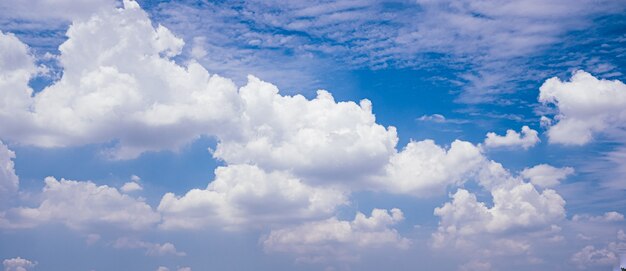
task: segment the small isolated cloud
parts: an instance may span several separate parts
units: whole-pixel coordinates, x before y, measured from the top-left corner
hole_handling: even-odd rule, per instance
[[[113,247],[117,248],[142,249],[146,249],[146,255],[153,256],[164,256],[168,255],[181,256],[186,256],[185,252],[178,251],[175,246],[171,243],[167,242],[162,244],[155,243],[142,241],[134,239],[126,238],[119,238],[113,243]]]
[[[546,80],[540,88],[539,101],[546,105],[554,105],[558,111],[553,123],[548,130],[549,142],[570,145],[583,145],[593,140],[594,135],[601,134],[610,135],[619,135],[620,129],[626,128],[626,85],[620,81],[599,79],[584,71],[576,71],[569,81],[562,81],[556,77]]]
[[[528,149],[538,143],[540,140],[538,136],[538,132],[532,129],[527,126],[523,126],[520,134],[513,130],[508,129],[503,137],[492,132],[487,133],[484,143],[486,147],[494,148],[501,147],[520,147],[524,149]]]
[[[143,188],[139,183],[135,182],[126,182],[120,189],[121,191],[125,193],[131,193],[129,192],[139,191],[143,189]]]
[[[358,258],[356,251],[369,248],[392,247],[400,249],[406,249],[411,245],[411,241],[399,235],[391,226],[405,219],[400,209],[387,210],[379,209],[374,209],[369,217],[359,212],[353,221],[344,221],[333,217],[322,221],[308,222],[304,224],[270,231],[269,235],[261,241],[266,252],[275,252],[295,254],[298,261],[315,262],[333,260],[353,260]]]
[[[418,120],[423,121],[433,122],[438,123],[442,123],[446,122],[446,118],[443,115],[439,114],[433,114],[431,115],[424,115],[419,118],[418,119]]]
[[[4,268],[5,271],[25,271],[32,270],[31,268],[35,267],[37,264],[37,262],[33,262],[29,260],[18,257],[14,258],[8,259],[3,260],[3,264]]]
[[[83,228],[96,224],[112,225],[117,227],[136,230],[145,228],[155,224],[160,221],[160,215],[154,211],[150,206],[143,201],[121,193],[115,188],[104,185],[100,186],[88,181],[84,182],[61,179],[60,181],[52,177],[46,177],[45,186],[40,196],[41,200],[39,207],[33,208],[22,207],[10,209],[0,217],[0,226],[23,228],[34,227],[41,224],[52,222],[62,223],[72,228]]]
[[[535,185],[544,188],[553,187],[559,184],[559,183],[570,175],[574,173],[574,169],[570,167],[557,168],[546,164],[541,164],[533,167],[524,169],[521,173],[521,176],[528,180]]]
[[[576,222],[580,221],[601,222],[615,222],[624,221],[624,215],[618,212],[612,211],[611,212],[607,212],[602,215],[598,216],[594,216],[587,214],[579,214],[572,216],[572,220]]]

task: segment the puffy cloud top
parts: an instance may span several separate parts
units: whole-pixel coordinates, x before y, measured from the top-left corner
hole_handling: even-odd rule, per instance
[[[626,127],[626,85],[618,80],[611,81],[597,78],[584,71],[576,71],[569,81],[562,81],[555,77],[547,80],[540,88],[539,101],[545,104],[553,104],[558,109],[558,113],[555,117],[557,123],[551,126],[548,131],[550,142],[572,145],[582,145],[591,141],[595,134],[603,133],[610,135],[616,131]]]

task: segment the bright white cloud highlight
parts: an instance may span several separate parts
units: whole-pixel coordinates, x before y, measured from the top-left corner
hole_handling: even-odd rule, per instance
[[[393,156],[386,168],[386,175],[376,181],[382,190],[386,190],[393,193],[409,194],[421,197],[444,193],[447,186],[458,185],[472,178],[485,160],[479,148],[468,142],[455,140],[448,149],[438,146],[431,140],[418,141],[420,142],[410,141],[404,149]]]
[[[64,224],[71,228],[83,228],[99,224],[110,225],[122,228],[138,230],[154,225],[160,221],[160,215],[152,210],[150,206],[141,200],[122,194],[115,188],[104,185],[98,186],[91,182],[81,182],[62,179],[59,181],[52,177],[46,177],[45,186],[41,195],[41,204],[36,208],[29,208],[23,207],[11,209],[0,216],[0,225],[9,228],[33,227],[43,223],[59,223]]]
[[[262,227],[266,225],[296,220],[316,218],[332,214],[337,206],[347,202],[346,196],[342,191],[331,188],[319,188],[306,185],[299,179],[288,173],[280,171],[267,172],[255,166],[249,165],[230,165],[226,167],[220,167],[215,170],[215,180],[208,185],[206,189],[193,189],[180,198],[172,193],[164,195],[158,207],[158,211],[163,215],[162,228],[200,228],[209,225],[222,226],[226,228],[246,227],[256,225]]]
[[[558,109],[558,113],[554,118],[556,123],[551,126],[548,131],[550,142],[571,145],[582,145],[589,142],[598,134],[610,135],[626,127],[626,85],[618,80],[611,81],[597,78],[584,71],[576,71],[569,81],[562,81],[556,77],[548,79],[540,88],[539,101],[544,104],[553,105]]]
[[[129,193],[131,192],[143,190],[143,187],[139,184],[135,182],[126,182],[120,189],[121,191],[125,193]]]
[[[159,150],[173,150],[203,134],[215,134],[226,129],[222,126],[227,122],[238,119],[238,99],[235,86],[231,81],[217,76],[210,76],[206,70],[193,61],[186,66],[179,66],[169,58],[181,52],[184,42],[162,26],[154,28],[146,13],[134,2],[125,2],[126,8],[107,10],[96,14],[89,19],[74,21],[66,33],[68,38],[60,47],[59,60],[64,69],[62,78],[33,97],[26,81],[34,72],[25,46],[11,35],[1,35],[0,40],[9,50],[1,53],[12,64],[0,66],[3,74],[12,75],[2,86],[0,101],[11,106],[2,107],[0,123],[4,128],[3,138],[42,147],[56,147],[110,142],[115,140],[119,144],[109,153],[112,157],[122,159],[135,157],[144,151]]]
[[[471,245],[472,239],[479,236],[487,236],[511,230],[528,231],[534,231],[538,229],[545,229],[565,218],[565,201],[555,191],[550,189],[538,190],[533,184],[525,182],[520,178],[512,176],[498,163],[492,162],[489,166],[482,169],[479,178],[479,183],[490,192],[493,200],[493,206],[489,208],[486,203],[478,201],[476,195],[465,189],[458,189],[456,193],[452,195],[452,202],[445,203],[442,207],[435,208],[434,214],[440,217],[439,226],[437,232],[433,233],[433,245],[438,248],[451,244],[455,246],[464,246]]]
[[[492,132],[487,133],[484,143],[486,147],[494,148],[501,147],[520,147],[524,149],[528,149],[538,143],[540,140],[538,136],[538,132],[532,129],[527,126],[523,126],[520,133],[513,130],[508,129],[503,137]]]
[[[557,168],[546,164],[540,164],[530,168],[526,168],[521,172],[521,176],[529,180],[533,184],[542,188],[553,187],[559,184],[563,180],[567,178],[570,175],[574,173],[574,169],[570,167]]]
[[[398,209],[385,210],[381,209],[374,209],[369,217],[362,213],[358,213],[353,221],[340,220],[334,217],[324,220],[305,223],[301,225],[289,227],[271,231],[269,235],[261,241],[266,252],[277,252],[295,254],[300,261],[324,261],[330,258],[341,260],[351,260],[359,255],[351,254],[360,249],[383,247],[394,247],[400,249],[406,249],[411,245],[411,241],[400,236],[396,230],[390,227],[404,219],[402,211]]]
[[[363,100],[358,104],[351,102],[336,102],[330,93],[322,90],[318,91],[316,99],[308,100],[301,95],[291,96],[281,96],[275,86],[250,76],[248,84],[240,89],[239,93],[241,97],[244,111],[241,119],[239,135],[235,137],[221,138],[216,150],[214,156],[231,164],[250,163],[265,169],[289,169],[300,176],[308,176],[310,181],[318,183],[340,179],[347,181],[381,170],[393,153],[398,139],[395,128],[385,128],[375,122],[371,101]]]
[[[14,258],[8,259],[3,260],[3,264],[4,268],[5,271],[24,271],[33,270],[30,268],[34,268],[37,264],[37,262],[33,262],[29,260],[21,258],[22,257],[18,257]]]

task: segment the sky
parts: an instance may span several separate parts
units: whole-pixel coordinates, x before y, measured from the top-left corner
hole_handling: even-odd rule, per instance
[[[498,0],[278,1],[56,0],[8,1],[0,1],[0,260],[5,271],[104,270],[193,271],[214,270],[619,270],[626,262],[626,0]]]

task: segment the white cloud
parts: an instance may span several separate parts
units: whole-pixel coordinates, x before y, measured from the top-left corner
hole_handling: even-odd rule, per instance
[[[616,222],[623,221],[624,219],[624,215],[618,212],[612,211],[611,212],[607,212],[600,216],[594,216],[586,214],[580,214],[582,215],[577,214],[572,217],[572,220],[575,222],[581,221],[600,222]]]
[[[295,220],[318,218],[322,216],[332,214],[337,206],[347,202],[346,195],[342,191],[331,188],[319,188],[306,185],[299,179],[288,173],[279,171],[267,172],[255,166],[249,165],[230,165],[226,167],[220,167],[215,170],[215,180],[208,185],[206,189],[192,189],[180,198],[171,193],[164,195],[158,207],[158,211],[163,215],[163,222],[160,226],[167,229],[176,228],[200,228],[209,225],[222,226],[226,228],[248,227],[256,225],[260,227],[273,224]]]
[[[304,223],[304,224],[270,231],[269,235],[261,241],[266,252],[296,254],[298,261],[326,261],[331,259],[342,260],[352,260],[356,258],[355,251],[368,248],[393,247],[400,249],[406,249],[411,245],[411,241],[400,236],[396,230],[389,227],[405,219],[400,209],[385,210],[381,209],[374,209],[369,217],[359,212],[353,221],[339,220],[335,217],[324,220]]]
[[[444,123],[446,122],[446,118],[443,115],[439,114],[434,114],[430,115],[424,115],[417,119],[421,121],[426,121],[438,123]]]
[[[43,223],[61,223],[73,228],[82,228],[99,224],[112,225],[118,227],[138,230],[154,225],[160,221],[160,215],[152,210],[150,206],[141,200],[122,194],[115,188],[104,185],[98,186],[91,182],[81,182],[62,179],[59,181],[52,177],[46,177],[45,186],[41,195],[41,204],[36,208],[29,208],[23,207],[10,209],[0,216],[0,225],[7,227],[34,227]]]
[[[168,255],[181,256],[186,256],[185,252],[178,251],[175,246],[171,243],[167,242],[162,244],[142,241],[134,239],[124,238],[119,238],[113,243],[113,247],[118,248],[126,248],[135,249],[140,248],[146,250],[146,255],[153,256],[164,256]]]
[[[15,158],[15,153],[0,141],[0,209],[12,199],[17,192],[19,184],[19,180],[15,172],[13,159]]]
[[[626,127],[626,84],[616,80],[612,81],[596,78],[585,71],[576,71],[569,81],[562,81],[556,77],[548,79],[540,88],[539,101],[544,104],[551,104],[557,107],[558,113],[554,118],[556,123],[551,126],[548,131],[550,142],[571,145],[583,145],[593,140],[594,136],[598,134],[611,135]]]
[[[527,126],[523,126],[520,134],[513,130],[507,130],[505,136],[500,136],[492,132],[487,133],[484,143],[486,147],[496,148],[499,147],[520,147],[524,149],[527,149],[533,146],[540,141],[538,137],[538,132],[532,129]]]
[[[143,187],[139,184],[135,182],[128,182],[124,184],[120,189],[122,192],[126,193],[143,190]]]
[[[588,245],[576,253],[571,257],[571,261],[576,264],[579,268],[584,269],[591,267],[600,266],[612,266],[618,263],[619,259],[617,255],[613,252],[608,249],[604,248],[598,249],[591,245]]]
[[[340,180],[348,181],[381,170],[395,150],[397,139],[396,128],[390,127],[386,129],[375,122],[371,102],[363,99],[359,104],[352,102],[336,102],[330,93],[322,90],[318,91],[316,99],[308,100],[301,95],[291,96],[280,96],[275,86],[250,76],[249,81],[239,92],[243,102],[243,111],[240,134],[236,137],[221,137],[214,155],[230,164],[251,163],[265,169],[288,169],[300,176],[309,176],[307,180],[315,183]]]
[[[170,269],[166,267],[162,266],[159,266],[156,271],[169,271]]]
[[[521,172],[521,176],[529,180],[533,184],[540,187],[544,188],[551,187],[558,185],[559,183],[570,175],[574,173],[574,169],[570,167],[556,168],[552,166],[545,164],[540,164],[530,168],[526,168]]]
[[[153,27],[146,13],[134,2],[125,2],[126,9],[110,9],[93,15],[90,19],[73,21],[66,34],[68,38],[59,48],[61,53],[59,60],[64,69],[62,78],[32,97],[26,83],[33,68],[24,68],[23,59],[29,59],[24,45],[10,35],[0,35],[3,44],[11,44],[12,51],[1,54],[10,56],[11,63],[23,63],[2,67],[2,73],[19,74],[11,85],[2,85],[2,100],[11,106],[3,107],[0,122],[4,128],[3,138],[10,140],[42,147],[68,146],[117,141],[118,145],[109,154],[116,159],[133,158],[145,151],[158,150],[173,150],[203,134],[218,134],[222,131],[227,132],[224,123],[238,119],[238,97],[235,85],[229,80],[216,76],[210,76],[204,68],[193,62],[185,66],[176,65],[170,58],[180,52],[184,43],[163,26]]]
[[[554,190],[546,189],[539,191],[533,184],[524,182],[521,178],[512,176],[497,163],[492,162],[489,166],[482,168],[479,178],[479,183],[491,193],[493,204],[490,208],[486,203],[478,201],[476,195],[465,189],[458,189],[456,193],[451,196],[453,200],[435,209],[434,214],[440,217],[439,226],[437,232],[433,233],[433,246],[440,248],[452,244],[453,247],[472,247],[477,237],[487,239],[504,232],[513,230],[520,231],[535,231],[549,229],[565,217],[565,201]],[[518,247],[512,251],[518,251],[526,246],[515,245],[508,248]],[[519,241],[510,240],[518,245]]]
[[[468,142],[455,140],[448,149],[436,145],[431,139],[417,142],[412,141],[400,152],[392,156],[386,170],[385,176],[377,180],[380,189],[395,193],[411,194],[417,196],[428,196],[444,193],[446,187],[460,184],[472,178],[485,160],[479,148]]]
[[[29,260],[18,257],[14,258],[8,259],[3,260],[3,264],[4,268],[5,271],[27,271],[32,268],[34,268],[37,264],[37,262],[33,262]]]

